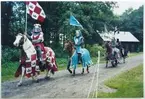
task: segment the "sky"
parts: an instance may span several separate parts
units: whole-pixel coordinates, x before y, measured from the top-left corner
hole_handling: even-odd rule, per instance
[[[125,1],[118,1],[117,4],[118,2],[118,7],[120,8],[115,8],[114,10],[114,14],[120,15],[124,12],[126,11],[124,10],[128,10],[127,9],[132,7],[134,9],[138,9],[141,5],[145,4],[143,2],[139,2]]]

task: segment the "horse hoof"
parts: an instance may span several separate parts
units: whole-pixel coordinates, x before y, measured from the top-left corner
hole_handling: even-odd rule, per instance
[[[35,80],[32,82],[36,83],[39,83],[39,80]]]
[[[22,86],[22,83],[18,83],[17,86],[18,87]]]
[[[39,83],[39,80],[36,80],[36,83]]]
[[[72,71],[70,71],[70,74],[72,74]]]
[[[91,73],[88,71],[87,69],[87,73]]]
[[[69,73],[72,74],[72,72],[73,71],[69,70]]]
[[[68,70],[71,75],[72,73],[72,69],[71,71],[68,67],[67,70]]]
[[[52,70],[51,71],[51,72],[54,76],[54,71]]]
[[[75,73],[73,73],[72,76],[75,76]]]
[[[84,69],[82,69],[82,73],[80,74],[84,74]]]
[[[51,78],[48,76],[44,78],[47,80],[49,80]]]

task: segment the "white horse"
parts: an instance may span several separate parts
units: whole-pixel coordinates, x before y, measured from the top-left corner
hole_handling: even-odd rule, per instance
[[[112,48],[112,53],[113,55],[115,51],[117,54],[117,59],[119,63],[121,63],[121,59],[123,59],[123,63],[125,63],[125,56],[126,58],[124,48],[122,48],[122,53],[118,48],[114,47],[116,48]]]
[[[16,37],[16,38],[13,44],[15,45],[13,46],[20,47],[23,53],[23,55],[21,57],[21,65],[19,67],[17,71],[18,71],[19,71],[19,74],[16,74],[19,76],[21,73],[21,78],[18,84],[17,84],[18,86],[22,85],[22,81],[24,76],[31,77],[34,81],[38,81],[37,76],[38,75],[40,71],[39,67],[39,63],[37,59],[36,51],[32,43],[27,37],[26,35],[19,33]],[[46,74],[45,78],[51,77],[50,76],[51,72],[53,75],[56,70],[57,72],[57,67],[56,63],[55,54],[51,48],[47,47],[45,47],[45,53],[43,53],[44,58],[43,58],[45,62],[45,66]],[[18,72],[15,72],[17,73],[18,73]]]

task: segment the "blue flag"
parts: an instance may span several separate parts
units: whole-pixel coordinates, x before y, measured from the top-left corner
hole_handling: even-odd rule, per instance
[[[71,15],[70,18],[69,22],[70,20],[70,25],[77,26],[83,27],[82,26],[75,17]]]

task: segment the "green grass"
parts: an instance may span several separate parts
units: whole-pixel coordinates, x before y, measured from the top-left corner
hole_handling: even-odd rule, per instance
[[[14,75],[18,67],[19,63],[17,62],[8,62],[3,64],[2,65],[2,82],[16,78],[14,76]],[[68,62],[67,58],[56,58],[56,61],[58,66],[58,70],[63,70],[67,69],[67,60]],[[97,58],[94,58],[93,56],[92,60],[94,64],[97,62]],[[83,65],[78,65],[78,67],[81,67]]]
[[[16,71],[19,63],[17,62],[8,62],[3,64],[2,65],[2,82],[8,80],[14,79],[14,74]],[[67,67],[67,60],[68,62],[67,58],[56,58],[57,63],[58,67],[58,70],[65,70]],[[97,55],[96,57],[92,57],[92,60],[95,65],[97,62]],[[105,63],[105,58],[103,57],[100,58],[100,63]],[[142,53],[132,53],[129,55],[134,56]],[[78,65],[78,67],[81,67],[81,65]]]
[[[98,94],[98,98],[130,98],[143,97],[143,64],[140,65],[134,68],[119,75],[114,78],[111,79],[105,82],[105,86],[106,85],[111,88],[117,89],[117,92],[113,93],[109,93],[99,92]]]
[[[133,53],[129,53],[128,56],[131,57],[136,56],[144,53],[142,52],[138,52],[140,53],[135,52]]]
[[[2,73],[1,72],[2,77],[2,82],[8,80],[14,79],[14,75],[16,71],[19,64],[18,62],[9,62],[2,64],[2,69],[1,67]]]
[[[2,82],[16,78],[14,76],[14,75],[18,67],[19,63],[17,62],[8,62],[3,64],[2,65]],[[58,58],[56,59],[58,67],[59,70],[63,70],[66,69],[67,63],[67,59],[63,58]]]

